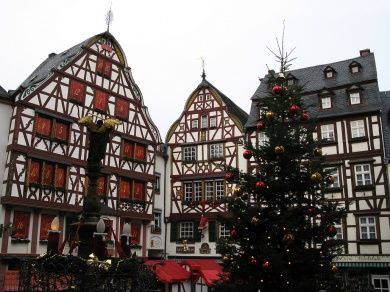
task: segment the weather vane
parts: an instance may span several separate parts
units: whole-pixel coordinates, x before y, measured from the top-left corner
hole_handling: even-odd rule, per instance
[[[113,13],[111,8],[112,4],[111,2],[110,7],[110,8],[106,15],[107,33],[108,32],[109,32],[110,25],[113,21],[114,18]]]
[[[202,77],[204,80],[206,76],[205,69],[205,61],[203,56],[201,57],[202,65],[202,69],[203,69],[201,77]]]

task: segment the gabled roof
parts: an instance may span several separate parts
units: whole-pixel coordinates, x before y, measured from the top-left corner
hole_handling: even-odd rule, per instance
[[[318,99],[312,98],[306,99],[307,105],[312,107],[310,108],[311,115],[321,118],[349,114],[372,111],[380,109],[379,91],[377,83],[377,76],[375,58],[373,53],[368,53],[367,55],[332,63],[288,71],[286,75],[292,73],[298,80],[296,84],[304,87],[304,94],[318,94],[324,87],[335,92],[335,99],[336,103],[334,108],[325,112],[318,112]],[[271,71],[262,79],[260,84],[251,99],[252,101],[250,116],[245,126],[247,128],[255,127],[257,122],[257,113],[258,111],[257,104],[261,99],[269,94],[269,91],[267,82],[270,76],[275,73]],[[367,103],[360,105],[356,105],[347,109],[348,101],[346,100],[345,91],[340,90],[340,88],[347,88],[355,84],[360,84],[363,90],[364,99]],[[362,67],[361,72],[352,75],[349,65],[354,61],[360,63]],[[327,79],[324,76],[324,69],[328,67],[333,68],[337,73],[336,77]]]
[[[8,98],[9,96],[7,92],[4,88],[0,86],[0,97],[3,98]]]

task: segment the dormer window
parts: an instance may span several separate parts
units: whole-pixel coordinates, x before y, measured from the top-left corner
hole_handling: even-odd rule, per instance
[[[354,74],[360,72],[360,68],[358,66],[354,66],[352,67],[351,68],[351,73]]]
[[[321,97],[321,108],[323,109],[327,109],[332,108],[332,100],[330,96],[325,96],[327,97]]]
[[[297,78],[295,76],[290,73],[291,74],[289,74],[286,76],[287,86],[291,86],[297,83]]]
[[[332,67],[328,66],[324,69],[324,75],[326,79],[330,79],[335,77],[337,72],[332,68]]]
[[[294,85],[294,79],[287,79],[287,85],[289,86]]]
[[[361,102],[360,92],[351,92],[349,93],[350,103],[351,105],[360,104]]]
[[[361,64],[355,61],[354,61],[349,65],[350,71],[353,75],[354,74],[361,72],[361,68],[362,68]]]

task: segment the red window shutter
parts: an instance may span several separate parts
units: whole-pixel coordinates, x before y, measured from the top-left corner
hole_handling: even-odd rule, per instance
[[[96,90],[95,93],[94,104],[94,108],[98,110],[105,111],[107,110],[108,98],[108,94],[100,90]]]
[[[141,224],[135,223],[131,223],[131,237],[132,235],[131,242],[133,244],[140,244],[141,232]]]
[[[130,199],[131,197],[131,183],[128,181],[124,180],[120,180],[120,191],[119,189],[120,194],[120,198],[123,199]]]
[[[43,169],[43,185],[48,186],[52,186],[53,184],[54,166],[53,164],[47,163],[45,161]]]
[[[129,106],[129,102],[123,99],[119,98],[116,99],[115,110],[115,115],[119,117],[127,119],[128,118]]]
[[[144,200],[144,183],[136,182],[134,188],[134,199],[140,200]]]
[[[127,158],[134,158],[134,147],[133,143],[129,142],[124,142],[123,145],[123,156]]]
[[[70,125],[57,121],[56,121],[54,134],[56,139],[63,140],[63,141],[67,141],[68,140],[69,126]]]
[[[141,145],[136,145],[135,150],[135,159],[140,160],[145,160],[145,146]]]
[[[15,228],[15,232],[13,236],[13,237],[18,238],[24,238],[24,239],[28,238],[29,233],[29,229],[30,213],[25,212],[21,212],[15,211],[14,214],[14,218],[13,223]]]
[[[52,121],[51,119],[40,116],[37,116],[36,121],[37,125],[36,126],[36,132],[37,134],[50,137],[51,133],[52,125]]]
[[[31,161],[30,166],[28,180],[29,183],[39,183],[40,173],[40,166],[41,168],[40,162],[35,161]]]
[[[70,85],[69,95],[68,95],[70,99],[79,103],[84,103],[86,91],[86,85],[80,82],[73,80],[71,80]]]
[[[105,196],[106,192],[106,181],[104,176],[100,176],[102,177],[99,177],[98,182],[98,188],[97,193],[98,191],[98,196]]]
[[[103,58],[99,57],[97,59],[96,67],[96,71],[98,74],[102,74],[104,69],[104,62]]]
[[[108,78],[111,78],[111,70],[112,66],[111,62],[107,61],[104,61],[104,64],[103,75]]]
[[[40,240],[47,240],[48,238],[48,232],[51,228],[51,223],[55,216],[51,215],[42,214],[41,218],[40,235]]]
[[[65,189],[66,185],[66,168],[64,167],[57,167],[55,177],[55,187],[60,188],[61,188]]]

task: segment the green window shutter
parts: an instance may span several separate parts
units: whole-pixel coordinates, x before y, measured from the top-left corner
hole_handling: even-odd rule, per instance
[[[196,242],[200,242],[201,240],[201,231],[200,233],[198,229],[199,225],[199,220],[198,220],[194,222],[194,241]]]
[[[210,226],[208,226],[209,232],[209,242],[215,242],[216,240],[216,221],[209,221],[208,225]]]
[[[171,222],[171,228],[170,241],[172,242],[176,242],[177,238],[178,229],[178,225],[177,222]]]

